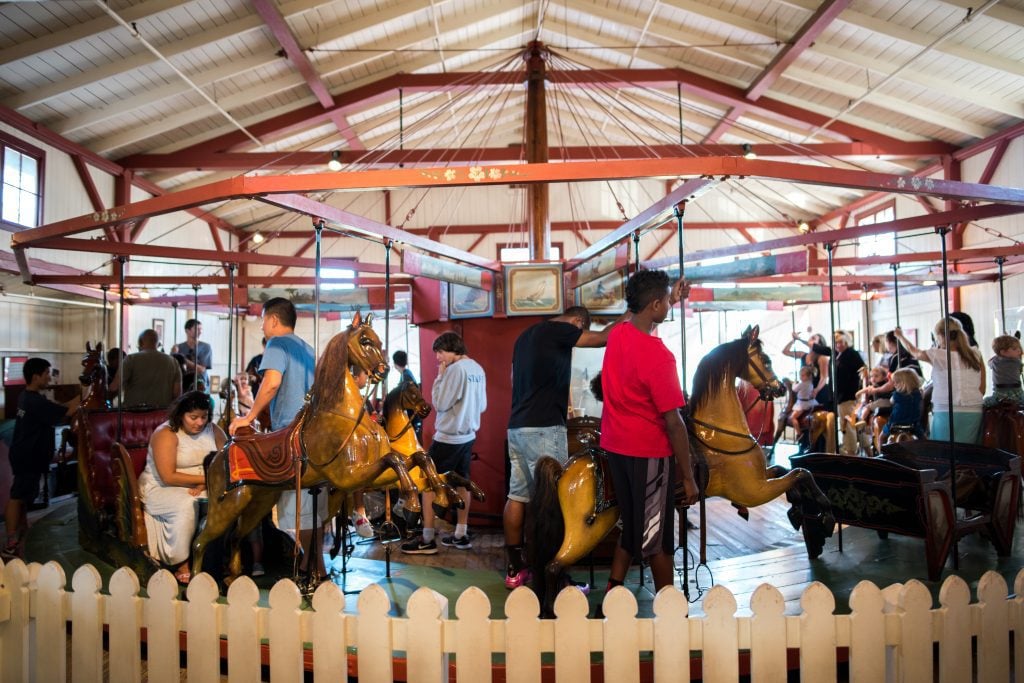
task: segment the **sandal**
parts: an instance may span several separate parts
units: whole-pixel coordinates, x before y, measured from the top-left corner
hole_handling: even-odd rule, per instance
[[[174,572],[174,576],[178,583],[183,585],[187,585],[190,583],[192,576],[189,568],[187,567],[180,568]]]

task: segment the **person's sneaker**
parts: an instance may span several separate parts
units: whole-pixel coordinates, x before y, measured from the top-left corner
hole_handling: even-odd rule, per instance
[[[259,562],[255,562],[252,567],[251,576],[255,578],[261,577],[265,575],[265,569],[263,565]]]
[[[452,547],[464,550],[472,548],[472,544],[468,534],[464,536],[456,536],[453,534],[441,538],[441,545],[448,547]]]
[[[363,538],[372,538],[374,535],[374,530],[368,519],[364,516],[353,515],[352,522],[358,535]]]
[[[424,541],[421,535],[399,546],[402,552],[408,554],[436,554],[438,551],[436,541],[432,540],[428,542]]]
[[[577,588],[584,596],[588,596],[591,591],[591,587],[588,583],[584,582],[577,582],[572,579],[573,578],[566,576],[565,587],[571,586]]]
[[[510,591],[526,584],[532,579],[532,575],[529,569],[524,568],[517,571],[510,566],[504,578],[505,587]]]
[[[0,552],[0,558],[7,560],[12,560],[20,557],[18,543],[5,546]]]

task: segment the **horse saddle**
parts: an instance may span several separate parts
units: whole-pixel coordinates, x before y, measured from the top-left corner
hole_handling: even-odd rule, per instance
[[[297,473],[296,462],[303,462],[300,438],[302,421],[280,430],[264,434],[258,433],[236,435],[228,445],[227,451],[228,479],[230,485],[235,486],[245,483],[280,484],[293,483]],[[297,472],[301,477],[301,468]]]

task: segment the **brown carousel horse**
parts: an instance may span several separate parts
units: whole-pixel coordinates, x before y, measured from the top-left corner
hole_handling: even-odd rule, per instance
[[[107,397],[107,371],[102,342],[98,342],[94,349],[87,340],[85,353],[82,358],[81,363],[83,369],[79,376],[80,383],[87,388],[84,397],[69,424],[61,433],[60,457],[62,461],[67,461],[69,451],[78,451],[78,436],[83,426],[84,414],[91,411],[111,409],[111,404]]]
[[[738,377],[752,383],[766,401],[784,392],[758,337],[759,327],[748,328],[739,339],[719,345],[700,361],[694,376],[694,393],[685,411],[695,471],[701,491],[701,563],[705,562],[706,528],[704,497],[723,496],[742,508],[764,504],[785,493],[792,506],[788,516],[797,530],[803,523],[805,535],[814,539],[812,558],[820,554],[826,536],[831,535],[834,524],[828,500],[805,469],[787,470],[779,465],[768,468],[762,448],[750,434],[734,383]],[[542,458],[534,475],[538,486],[529,510],[534,526],[530,539],[535,579],[542,587],[542,603],[550,609],[562,572],[588,554],[616,523],[619,513],[598,449],[591,448],[569,459],[564,469],[553,458]]]
[[[270,512],[283,490],[305,488],[328,483],[344,494],[369,487],[385,470],[394,470],[408,510],[419,511],[417,489],[409,475],[404,458],[392,448],[386,432],[365,410],[365,402],[349,369],[350,364],[367,371],[372,381],[379,381],[388,370],[380,339],[370,326],[371,314],[364,322],[357,313],[348,329],[332,338],[317,365],[314,383],[300,412],[288,427],[265,435],[237,435],[208,460],[206,478],[209,501],[209,510],[202,530],[193,545],[193,574],[201,570],[203,557],[210,542],[233,529],[229,566],[232,577],[241,574],[240,541]]]

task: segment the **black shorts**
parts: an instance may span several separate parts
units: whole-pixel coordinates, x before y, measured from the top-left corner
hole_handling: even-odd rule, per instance
[[[40,485],[41,473],[25,473],[14,475],[10,495],[11,500],[21,500],[27,505],[33,502],[38,496],[40,489]]]
[[[435,440],[431,445],[428,454],[434,463],[438,473],[454,472],[468,479],[470,475],[470,465],[472,450],[475,440],[461,444],[451,444]]]
[[[670,555],[674,553],[674,516],[675,458],[671,456],[663,458],[632,457],[608,452],[608,461],[622,520],[622,532],[619,545],[637,560],[652,556],[661,552]]]

